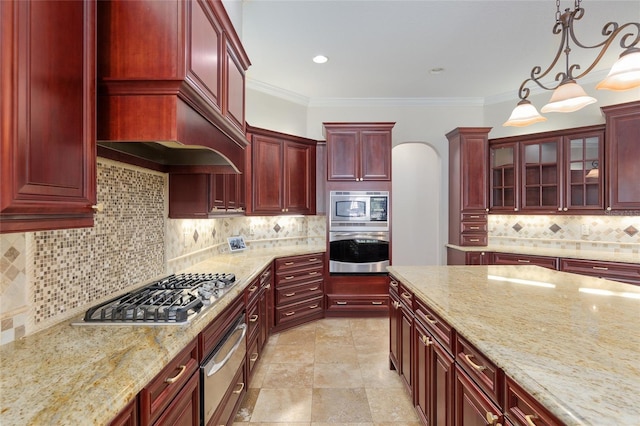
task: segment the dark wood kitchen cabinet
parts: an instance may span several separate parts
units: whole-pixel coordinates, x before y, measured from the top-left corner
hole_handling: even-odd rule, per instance
[[[488,134],[491,128],[456,128],[446,135],[449,142],[449,243],[461,246],[486,246],[488,242],[488,188],[488,167],[487,163],[488,153]]]
[[[240,174],[178,173],[169,173],[169,218],[203,218],[214,217],[224,214],[242,214],[245,208],[244,195],[244,175]]]
[[[272,267],[270,266],[263,271],[259,275],[245,290],[246,306],[246,314],[248,327],[247,338],[247,376],[250,381],[255,367],[259,361],[273,325],[273,304]]]
[[[482,391],[480,387],[456,364],[455,369],[455,401],[454,405],[455,409],[453,426],[484,426],[489,425],[493,426],[502,425],[504,422],[504,416],[500,407],[486,395]]]
[[[17,232],[93,226],[93,207],[96,203],[96,139],[95,135],[96,87],[95,79],[96,31],[96,3],[91,0],[80,1],[0,1],[0,24],[2,31],[0,80],[2,85],[3,113],[0,119],[1,142],[0,174],[2,183],[0,189],[0,232]]]
[[[489,164],[490,212],[497,213],[554,214],[567,212],[571,213],[590,214],[604,210],[604,179],[602,171],[604,164],[604,126],[598,125],[521,136],[495,139],[489,141]]]
[[[176,356],[139,394],[140,402],[140,417],[142,425],[164,425],[168,424],[200,426],[200,392],[198,346],[198,342],[196,338]]]
[[[281,258],[275,260],[274,323],[274,331],[278,332],[313,320],[323,318],[324,314],[324,253],[304,255]]]
[[[640,285],[640,264],[636,264],[579,259],[575,259],[561,258],[559,269],[562,271],[612,280],[631,284]]]
[[[161,1],[144,0],[140,1],[98,1],[98,116],[97,137],[100,142],[172,142],[209,148],[219,152],[240,171],[244,161],[244,151],[247,145],[245,122],[245,74],[250,62],[221,0]]]
[[[326,290],[327,304],[325,313],[327,317],[350,317],[387,316],[389,308],[389,277],[386,275],[379,275],[361,276],[350,274],[344,275],[330,275],[326,280]]]
[[[406,391],[413,396],[412,386],[414,381],[413,376],[413,368],[414,356],[413,351],[414,345],[413,332],[414,328],[413,293],[405,287],[402,283],[394,277],[390,277],[391,283],[389,288],[390,304],[389,314],[390,318],[390,367],[395,369],[400,376],[404,385]]]
[[[606,210],[625,210],[630,215],[640,215],[640,170],[637,159],[640,158],[640,145],[639,141],[640,129],[640,101],[628,103],[601,108],[606,118],[606,167],[607,193]]]
[[[465,251],[450,247],[447,247],[447,265],[486,265],[490,264],[491,258],[491,252],[481,251]]]
[[[505,400],[504,407],[507,418],[515,425],[520,426],[529,426],[533,424],[536,426],[554,426],[563,424],[558,419],[542,406],[530,395],[520,387],[517,383],[507,376],[505,376],[504,384],[505,392]]]
[[[271,215],[294,214],[313,215],[316,211],[316,141],[259,128],[248,127],[251,143],[251,195],[247,207],[247,213],[255,215]]]
[[[138,413],[138,402],[136,397],[123,409],[120,412],[109,424],[109,426],[139,426]]]
[[[558,270],[559,260],[557,257],[543,256],[495,252],[491,256],[491,265],[534,265],[543,267],[554,270]]]
[[[414,335],[415,361],[414,365],[415,373],[415,381],[413,387],[413,395],[415,408],[423,424],[428,425],[448,425],[453,423],[454,373],[454,360],[451,346],[454,342],[453,329],[436,315],[424,304],[417,298],[415,304],[415,331]]]
[[[395,123],[324,123],[324,130],[327,143],[327,180],[332,181],[391,181],[391,173],[392,129]]]

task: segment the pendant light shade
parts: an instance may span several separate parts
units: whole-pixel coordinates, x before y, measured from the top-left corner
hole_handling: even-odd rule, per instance
[[[546,118],[540,115],[535,107],[531,103],[531,102],[525,99],[519,102],[509,118],[503,125],[505,127],[510,126],[517,127],[521,127],[540,122],[546,121]]]
[[[541,113],[552,112],[574,112],[588,105],[596,102],[596,99],[587,95],[583,88],[575,82],[575,80],[568,79],[564,81],[554,90],[550,102],[541,108]]]
[[[629,48],[622,53],[617,61],[615,62],[606,78],[595,87],[598,89],[605,89],[617,91],[621,91],[631,89],[640,86],[640,48]]]

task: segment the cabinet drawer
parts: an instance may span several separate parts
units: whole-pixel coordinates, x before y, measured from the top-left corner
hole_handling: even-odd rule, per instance
[[[257,299],[260,293],[261,288],[260,286],[260,282],[257,278],[247,287],[245,291],[246,297],[246,301],[247,305],[254,304]]]
[[[318,254],[304,255],[299,256],[295,256],[284,258],[275,259],[276,273],[280,274],[288,271],[296,269],[303,269],[311,267],[318,267],[322,268],[323,264],[323,253]]]
[[[482,391],[463,369],[456,365],[455,372],[454,399],[455,415],[454,426],[477,425],[498,425],[503,424],[504,415],[502,410],[498,404],[489,396]]]
[[[488,236],[485,234],[464,234],[460,236],[460,245],[465,246],[486,246],[488,243]]]
[[[640,284],[640,265],[611,262],[603,262],[575,259],[561,259],[561,271],[569,272],[621,281],[633,284]]]
[[[295,283],[306,282],[310,280],[322,280],[323,278],[322,268],[315,267],[310,269],[300,270],[291,270],[284,274],[277,274],[276,279],[276,288],[291,285]]]
[[[479,222],[461,222],[461,227],[460,232],[465,233],[474,233],[479,234],[488,232],[488,224]]]
[[[246,316],[247,326],[247,338],[249,339],[253,338],[255,333],[259,330],[260,319],[259,304],[254,302],[252,305],[247,306]]]
[[[453,328],[436,314],[420,300],[416,298],[415,303],[415,316],[425,327],[447,350],[451,355],[453,352],[454,332]]]
[[[482,222],[487,223],[488,219],[488,215],[485,213],[461,213],[461,221],[468,222]]]
[[[376,296],[372,295],[368,296],[329,294],[327,296],[327,310],[360,310],[364,309],[368,310],[375,309],[379,309],[384,311],[388,311],[389,303],[389,297],[385,295]]]
[[[402,282],[399,282],[398,294],[400,300],[409,310],[413,311],[413,306],[414,296],[413,292],[406,287]]]
[[[193,375],[199,369],[197,340],[194,340],[181,352],[141,391],[140,396],[141,400],[140,415],[142,424],[151,424],[159,417]]]
[[[503,374],[501,370],[461,336],[457,335],[455,341],[455,345],[456,361],[464,371],[466,371],[476,384],[499,405],[502,405]]]
[[[541,256],[522,255],[506,253],[493,253],[492,258],[492,264],[497,265],[534,265],[556,270],[558,269],[558,258]]]
[[[301,283],[299,284],[276,288],[275,302],[277,306],[289,304],[305,299],[313,298],[323,295],[322,280],[316,280],[314,281]]]
[[[248,377],[251,378],[253,370],[257,363],[260,357],[259,340],[257,335],[253,339],[248,341],[247,356],[246,362],[247,362]]]
[[[280,325],[284,323],[291,322],[299,318],[323,312],[323,296],[318,296],[318,297],[294,304],[281,307],[276,307],[275,320],[277,325]]]
[[[559,421],[554,416],[545,409],[532,397],[518,385],[509,378],[505,376],[505,399],[504,406],[507,417],[512,421],[514,425],[529,426],[534,423],[537,426],[553,426],[563,424]]]

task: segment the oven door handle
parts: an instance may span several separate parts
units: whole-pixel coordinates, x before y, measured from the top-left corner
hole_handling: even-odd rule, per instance
[[[388,232],[354,232],[340,233],[330,232],[330,241],[338,241],[355,238],[364,239],[378,240],[384,242],[388,242],[389,239]]]
[[[232,334],[235,334],[238,330],[242,330],[237,340],[229,351],[220,362],[214,362],[215,355],[207,365],[207,370],[206,374],[208,378],[221,369],[229,360],[238,349],[240,345],[244,343],[244,339],[247,331],[247,325],[244,323],[238,325]]]

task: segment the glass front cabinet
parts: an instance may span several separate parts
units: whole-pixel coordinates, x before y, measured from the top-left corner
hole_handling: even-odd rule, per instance
[[[602,178],[604,126],[592,126],[582,128],[491,140],[489,149],[490,185],[490,211],[497,213],[525,212],[529,213],[578,212],[604,210],[604,196]]]

